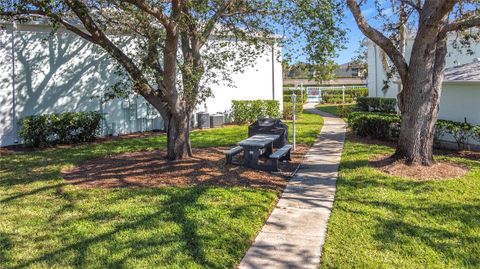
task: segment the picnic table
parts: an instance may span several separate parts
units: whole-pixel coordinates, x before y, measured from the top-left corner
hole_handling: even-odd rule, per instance
[[[239,142],[238,144],[243,148],[244,152],[244,161],[243,165],[251,168],[256,169],[263,168],[258,163],[259,158],[262,154],[269,155],[273,153],[273,144],[275,140],[279,139],[280,135],[268,134],[257,134]]]

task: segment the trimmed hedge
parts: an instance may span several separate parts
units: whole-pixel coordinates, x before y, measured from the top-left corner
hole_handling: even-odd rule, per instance
[[[395,113],[396,113],[396,109],[397,101],[395,98],[370,97],[369,97],[358,97],[357,100],[357,106],[360,111],[369,112]]]
[[[280,118],[280,103],[276,100],[232,100],[232,110],[231,115],[233,122],[240,124],[245,123],[250,123],[255,121],[259,118]]]
[[[283,105],[283,118],[287,120],[292,120],[293,118],[293,103],[289,102],[284,102]],[[296,108],[296,114],[297,116],[303,113],[303,103],[298,102],[297,101],[295,106]]]
[[[321,93],[322,101],[325,103],[332,104],[336,104],[343,103],[343,90],[341,89],[334,89],[330,90],[322,90]],[[350,103],[354,102],[357,98],[367,96],[368,94],[368,88],[358,88],[356,89],[345,89],[345,103]]]
[[[70,144],[93,141],[98,134],[103,116],[98,112],[66,112],[68,113],[38,115],[30,116],[23,118],[20,122],[21,127],[19,131],[19,135],[27,145],[37,147],[43,147],[59,143],[66,144]]]
[[[348,117],[347,121],[349,126],[356,135],[365,137],[368,136],[374,138],[388,140],[393,139],[397,139],[400,133],[401,117],[395,114],[370,112],[351,112]],[[480,142],[480,125],[474,126],[465,122],[458,122],[446,120],[438,120],[435,127],[435,143],[438,147],[440,145],[440,141],[446,134],[450,134],[455,140],[459,149],[464,148],[469,138],[473,138]]]
[[[284,90],[283,93],[283,102],[291,102],[291,96],[294,91],[297,97],[297,98],[296,102],[300,102],[307,103],[308,99],[308,96],[305,90],[302,95],[302,90],[298,89],[300,90]]]
[[[368,136],[374,138],[382,139],[386,139],[397,138],[399,134],[401,121],[400,116],[393,114],[381,113],[359,112],[353,112],[349,114],[347,120],[348,124],[356,135],[365,137]]]

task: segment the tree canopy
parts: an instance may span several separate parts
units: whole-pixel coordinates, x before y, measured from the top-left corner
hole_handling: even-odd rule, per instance
[[[297,51],[305,51],[309,61],[324,65],[332,64],[331,60],[343,37],[338,16],[341,11],[340,5],[328,0],[274,1],[248,0],[127,0],[123,1],[109,0],[0,0],[0,14],[2,19],[22,22],[39,18],[46,19],[56,28],[63,27],[86,40],[99,46],[117,62],[124,73],[125,80],[121,81],[116,89],[128,87],[143,97],[159,111],[166,123],[169,137],[168,154],[170,159],[178,159],[191,154],[189,143],[190,118],[196,106],[205,100],[211,93],[209,86],[213,84],[228,81],[232,73],[242,71],[266,50],[277,49],[286,44],[296,44]],[[287,54],[283,57],[289,57],[295,53]],[[277,52],[278,58],[283,56]]]

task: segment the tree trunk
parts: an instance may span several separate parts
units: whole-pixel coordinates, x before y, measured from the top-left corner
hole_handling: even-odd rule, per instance
[[[172,114],[169,121],[167,136],[167,159],[172,160],[180,160],[186,157],[191,157],[192,155],[190,144],[190,122],[189,124],[190,118],[188,114],[178,114],[176,115]]]
[[[393,157],[397,159],[401,159],[405,160],[407,164],[419,164],[429,166],[434,164],[433,151],[433,147],[435,131],[435,127],[438,117],[439,108],[445,65],[445,58],[447,50],[446,41],[446,36],[438,36],[436,40],[433,44],[426,42],[422,45],[427,49],[417,50],[418,54],[417,56],[414,50],[407,78],[403,84],[403,88],[400,92],[398,98],[402,118],[400,135],[396,151]],[[423,53],[432,49],[434,53]]]
[[[440,87],[427,89],[424,85],[422,89],[411,86],[402,90],[403,100],[403,109],[401,125],[401,131],[394,158],[405,160],[407,164],[419,164],[428,166],[434,164],[433,153],[433,149],[435,126],[437,120],[441,89]],[[427,95],[422,92],[427,91],[432,93]],[[420,78],[412,78],[412,80],[423,80]]]

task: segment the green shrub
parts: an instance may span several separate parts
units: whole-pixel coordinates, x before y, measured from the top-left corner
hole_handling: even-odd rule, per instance
[[[447,129],[448,121],[444,120],[437,120],[437,122],[435,126],[434,143],[438,146],[440,146],[440,139],[447,133]]]
[[[343,98],[340,94],[340,96],[334,95],[328,95],[330,96],[326,96],[322,97],[322,99],[323,103],[330,104],[341,104],[345,101],[345,103],[353,103],[354,101],[355,100],[351,97],[349,97],[345,96],[345,100]]]
[[[66,112],[68,113],[39,115],[31,116],[26,117],[20,121],[21,127],[19,134],[24,140],[27,145],[38,147],[42,147],[58,143],[69,144],[92,141],[96,136],[100,127],[102,116],[99,112]]]
[[[308,96],[306,90],[303,91],[299,89],[297,90],[292,90],[288,89],[290,90],[284,90],[283,93],[283,102],[291,102],[291,96],[294,91],[296,95],[297,96],[296,101],[299,102],[307,103],[308,99]]]
[[[283,117],[284,119],[291,120],[293,117],[293,103],[289,102],[284,102],[283,105]],[[296,106],[296,115],[299,115],[303,113],[303,104],[301,103],[296,102],[295,108]]]
[[[349,112],[347,120],[349,126],[356,135],[365,137],[366,136],[381,139],[394,139],[398,138],[400,131],[401,117],[395,114],[388,113],[366,112]],[[440,146],[440,139],[449,133],[455,140],[459,149],[463,149],[465,146],[469,137],[473,138],[480,142],[480,125],[474,126],[465,122],[458,122],[446,120],[438,120],[435,127],[434,141],[437,146]]]
[[[342,118],[347,118],[350,113],[354,112],[354,107],[353,109],[351,105],[340,105],[342,106],[338,106],[337,111],[338,116]]]
[[[280,118],[280,106],[278,100],[232,100],[232,110],[231,115],[233,122],[240,124],[245,123],[250,123],[255,121],[259,118]]]
[[[326,89],[328,90],[322,90],[321,93],[322,101],[325,103],[332,104],[336,104],[343,103],[343,90],[341,89],[334,89],[330,90]],[[360,97],[367,96],[368,94],[368,88],[357,88],[355,89],[345,89],[345,103],[353,103],[356,99]]]
[[[445,126],[446,133],[449,133],[455,140],[457,144],[459,149],[464,148],[468,138],[471,134],[471,132],[474,128],[471,124],[464,122],[446,121],[442,121]]]
[[[49,145],[49,137],[52,133],[52,125],[50,122],[50,115],[39,115],[37,116],[28,116],[20,120],[21,127],[18,133],[24,140],[26,144],[37,147],[43,147]]]
[[[399,134],[400,126],[401,121],[399,116],[394,114],[379,113],[359,112],[353,112],[349,113],[347,121],[349,126],[356,135],[366,137],[364,136],[368,136],[373,138],[384,139],[388,139],[397,138]]]
[[[357,106],[360,111],[371,112],[394,113],[396,113],[396,109],[397,101],[395,98],[391,98],[371,97],[358,97],[357,100]]]
[[[476,140],[479,142],[480,142],[480,125],[476,125],[478,126],[473,127],[471,131],[471,136]]]

